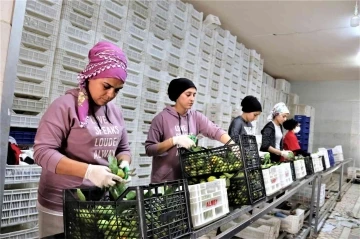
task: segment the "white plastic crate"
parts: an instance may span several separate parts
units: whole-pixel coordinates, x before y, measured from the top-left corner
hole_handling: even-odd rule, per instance
[[[150,19],[146,18],[143,18],[136,14],[136,12],[132,11],[128,11],[127,20],[127,22],[130,22],[137,27],[141,29],[148,30],[150,25]],[[138,4],[134,4],[137,5],[138,7]]]
[[[37,128],[39,124],[40,119],[40,115],[35,116],[27,115],[15,114],[11,114],[11,119],[10,126],[12,127],[16,127],[33,128]]]
[[[152,163],[152,157],[144,156],[140,157],[135,157],[133,163],[134,161],[134,164],[142,166],[145,165],[151,165]]]
[[[126,129],[129,131],[135,131],[137,128],[137,123],[138,123],[137,119],[133,119],[135,120],[126,120],[124,121]]]
[[[280,229],[289,233],[294,234],[298,233],[303,226],[304,220],[304,213],[305,211],[301,209],[296,209],[295,212],[297,214],[293,215],[290,215],[284,218],[279,218],[281,221],[281,225]],[[273,211],[277,211],[277,209],[273,209]]]
[[[23,228],[20,230],[12,232],[0,234],[0,239],[35,239],[39,238],[39,229],[38,227],[35,227],[31,228]]]
[[[137,12],[135,13],[145,19],[149,18],[150,12],[150,8],[149,10],[150,5],[150,1],[146,1],[147,0],[143,1],[130,1],[128,15],[130,11],[131,12]]]
[[[152,2],[151,11],[151,17],[158,17],[166,21],[167,20],[169,19],[169,2],[167,1],[154,1]],[[160,4],[162,5],[159,5]]]
[[[168,29],[166,29],[170,26],[168,24],[164,29],[163,26],[157,26],[159,25],[157,24],[161,22],[150,22],[150,27],[149,32],[151,32],[158,37],[162,39],[168,39],[170,35],[170,33]]]
[[[1,225],[4,226],[8,226],[17,225],[29,222],[37,221],[38,219],[38,213],[36,207],[36,203],[34,207],[16,209],[2,212]],[[37,200],[36,198],[35,201]]]
[[[110,21],[116,28],[115,22],[118,22],[119,24],[118,20],[115,20],[116,17],[118,17],[118,19],[125,19],[127,15],[128,9],[128,8],[127,4],[121,5],[117,2],[108,0],[109,1],[101,1],[100,4],[101,4],[100,9],[100,19],[102,18],[103,20],[108,22],[105,18],[109,20],[109,19],[113,19]]]
[[[162,105],[158,104],[158,102],[156,103],[152,102],[148,102],[144,101],[146,102],[143,101],[141,104],[143,111],[147,112],[156,113],[162,110],[163,109]],[[148,131],[148,125],[145,125],[147,126],[143,128],[143,130],[147,129]],[[154,116],[155,118],[155,115]]]
[[[128,96],[132,97],[136,97],[140,95],[141,95],[141,85],[136,86],[131,84],[132,83],[129,83],[124,86],[124,87],[121,91],[122,94]]]
[[[169,53],[168,52],[166,59],[166,60],[169,64],[170,65],[171,65],[177,68],[180,67],[180,60],[179,56],[175,56]]]
[[[136,62],[132,60],[134,58],[128,58],[128,62],[127,69],[129,72],[133,72],[136,75],[142,75],[142,73],[144,70],[144,63],[142,62]],[[130,55],[135,56],[136,54],[136,52],[135,51],[131,51]],[[140,80],[140,79],[138,76],[137,78]],[[129,49],[128,52],[130,52]]]
[[[24,26],[23,26],[26,30],[38,33],[42,35],[51,36],[49,35],[54,35],[57,28],[57,21],[53,22],[53,23],[42,20],[38,18],[33,17],[29,15],[25,15],[24,20]]]
[[[22,31],[22,35],[21,42],[24,46],[32,48],[42,50],[40,51],[53,50],[53,46],[54,36],[46,37],[33,33],[25,31]]]
[[[25,63],[34,64],[44,66],[49,63],[50,59],[53,57],[54,51],[50,51],[42,52],[29,48],[27,48],[23,46],[21,46],[20,49],[19,57],[20,61],[21,61]]]
[[[138,114],[139,113],[135,110],[126,109],[122,109],[122,111],[124,119],[127,119],[132,120],[137,118]]]
[[[165,81],[165,72],[157,70],[156,70],[147,65],[145,65],[144,72],[144,76],[147,76],[151,78],[156,80]]]
[[[167,47],[169,51],[169,49],[172,44],[175,48],[180,49],[183,47],[184,43],[184,39],[181,39],[172,34],[170,34],[169,37],[169,45]]]
[[[63,11],[65,7],[65,10],[71,9],[73,11],[89,18],[95,17],[99,16],[98,15],[99,6],[97,5],[88,4],[87,2],[83,1],[65,1],[63,5]]]
[[[128,74],[126,80],[128,82],[134,85],[142,85],[143,83],[143,74],[141,73],[134,72],[128,68]]]
[[[264,215],[263,217],[253,222],[248,226],[240,232],[236,234],[237,239],[238,238],[265,239],[277,239],[279,235],[281,220],[275,217]],[[240,223],[245,220],[246,220],[251,216],[248,214],[244,214],[229,223],[222,225],[221,227],[221,231],[225,231]],[[255,208],[254,211],[256,210]]]
[[[327,169],[331,167],[330,164],[329,158],[328,154],[327,149],[323,148],[319,148],[318,151],[319,153],[318,154],[322,156],[324,156],[325,166],[326,170]]]
[[[312,185],[309,185],[304,187],[299,191],[292,197],[292,200],[306,204],[310,204],[311,203],[312,195]],[[325,202],[326,190],[326,184],[321,184],[320,191],[320,197],[319,206],[321,207],[323,206]],[[315,206],[317,202],[317,193],[318,187],[315,187],[314,198]]]
[[[3,205],[2,212],[7,211],[24,208],[37,206],[36,205],[37,199],[37,188],[29,188],[25,189],[7,190],[4,190]]]
[[[99,33],[101,34],[105,37],[110,39],[115,42],[122,41],[124,41],[124,32],[122,31],[117,30],[111,27],[110,27],[103,22],[103,23],[100,22],[98,26],[98,35]]]
[[[290,93],[291,88],[290,90],[291,85],[290,82],[289,82],[284,79],[276,79],[275,84],[276,82],[276,89],[277,89],[286,93]]]
[[[145,112],[144,114],[142,111],[141,117],[144,121],[148,122],[152,122],[152,121],[156,115],[153,113],[149,113]]]
[[[123,45],[123,49],[128,59],[134,63],[142,64],[141,63],[143,60],[144,62],[145,54],[144,52],[140,52],[136,50],[129,45],[125,43]],[[136,73],[138,70],[137,68]]]
[[[143,87],[143,89],[149,90],[153,92],[157,92],[159,91],[161,87],[160,88],[161,84],[161,81],[155,80],[153,80],[147,77],[145,77]]]
[[[229,213],[229,209],[225,179],[216,179],[215,181],[193,185],[189,185],[190,201],[190,207],[192,222],[193,227],[196,229],[208,224],[224,216]]]
[[[115,104],[124,108],[129,109],[135,109],[139,107],[140,105],[140,98],[139,96],[135,97],[129,97],[121,93],[121,95],[118,95],[115,99]]]
[[[324,168],[323,167],[322,158],[317,154],[311,154],[312,161],[315,174],[317,172],[319,172],[323,171]]]
[[[58,20],[60,16],[61,8],[62,7],[61,4],[54,4],[51,6],[40,1],[27,1],[26,4],[26,12],[28,13],[32,13],[40,16],[50,21],[54,20]]]
[[[136,174],[140,177],[142,177],[151,175],[152,167],[151,165],[137,165],[134,161],[134,165],[131,166],[134,168],[136,168]]]
[[[57,49],[55,56],[54,64],[61,64],[64,68],[65,69],[76,72],[77,73],[82,71],[83,70],[84,70],[88,63],[88,60],[85,56],[84,59],[80,59],[80,58],[69,55],[65,50],[61,49]]]
[[[39,98],[40,98],[44,97],[49,90],[49,85],[51,85],[47,82],[43,82],[40,84],[36,84],[29,82],[23,81],[16,79],[15,84],[15,89],[14,93],[18,94],[19,95],[33,96]]]
[[[278,169],[281,185],[282,188],[285,188],[292,184],[293,181],[292,176],[291,168],[290,163],[283,163],[281,164],[280,164]]]
[[[168,30],[169,26],[167,22],[167,21],[160,17],[156,15],[153,15],[151,18],[150,25],[152,26],[150,30],[151,31],[155,30],[155,32],[156,34],[160,32],[160,36],[165,36],[164,38],[168,36],[170,34],[163,32],[167,30]],[[158,31],[157,32],[157,28],[162,29]]]
[[[166,58],[166,49],[161,49],[150,44],[148,44],[147,49],[147,53],[161,60],[165,60]]]
[[[141,176],[143,177],[136,176],[132,177],[132,179],[130,183],[129,182],[129,186],[148,186],[150,184],[151,180],[151,176],[149,175],[147,176]]]
[[[294,165],[296,177],[296,181],[297,180],[301,179],[307,175],[306,171],[305,164],[304,160],[296,160],[295,162],[294,160]]]
[[[148,33],[148,29],[143,29],[139,28],[132,23],[131,21],[127,21],[126,26],[126,32],[127,32],[134,36],[143,40],[146,40],[147,38]]]
[[[37,182],[39,181],[42,169],[40,166],[36,165],[8,165],[6,166],[5,179],[5,184],[14,184],[28,182],[26,183]]]
[[[335,162],[340,162],[344,161],[344,159],[342,147],[341,145],[339,145],[335,146],[332,150],[334,155],[334,158]]]
[[[142,93],[142,97],[147,100],[150,101],[156,102],[160,100],[160,97],[158,93],[153,92],[145,90],[143,90]]]
[[[273,166],[267,169],[263,169],[262,171],[265,187],[266,195],[269,196],[270,196],[280,190],[281,190],[282,186],[281,185],[279,169],[280,166],[276,165],[278,166]]]
[[[69,7],[65,8],[65,6],[62,10],[62,14],[61,18],[70,22],[71,22],[72,25],[80,28],[87,31],[93,30],[94,32],[96,29],[97,17],[90,18],[86,16],[82,15],[79,14],[70,8]],[[75,1],[70,1],[73,2]]]
[[[49,80],[48,73],[51,68],[49,67],[45,67],[41,68],[34,66],[22,64],[18,64],[17,69],[17,74],[18,78],[22,80],[29,81],[36,83],[40,83],[44,81],[48,81]]]
[[[74,55],[83,59],[87,58],[89,51],[92,47],[93,45],[92,43],[87,45],[81,44],[78,43],[69,39],[66,35],[63,35],[59,37],[59,39],[57,47],[62,49],[69,53],[69,54]]]
[[[187,17],[186,3],[181,2],[180,0],[175,0],[177,1],[171,1],[170,8],[171,16],[171,14],[180,19],[184,21],[186,21]]]
[[[37,100],[25,98],[14,97],[12,109],[15,110],[30,112],[34,112],[39,113],[43,111],[47,105],[47,99],[44,98],[40,100]]]
[[[183,65],[182,67],[192,72],[195,72],[196,64],[198,57],[196,54],[197,51],[194,49],[190,49],[194,47],[195,46],[193,46],[189,44],[190,45],[184,45],[183,52],[182,50],[182,55],[180,56],[181,64]],[[186,66],[186,62],[192,63],[191,64],[190,66]]]
[[[147,122],[141,122],[139,126],[139,130],[140,130],[144,133],[148,133],[150,128],[151,124]]]
[[[55,65],[54,67],[53,74],[53,85],[55,79],[59,81],[64,84],[71,85],[75,87],[77,86],[79,81],[77,80],[78,73],[64,69],[63,66],[59,65]]]
[[[148,44],[150,44],[162,50],[166,50],[168,45],[169,44],[167,39],[157,35],[151,32],[148,35]]]

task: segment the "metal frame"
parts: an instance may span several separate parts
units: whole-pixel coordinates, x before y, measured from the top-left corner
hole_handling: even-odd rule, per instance
[[[312,182],[312,193],[310,209],[305,215],[305,219],[308,217],[307,223],[304,223],[304,227],[295,238],[305,238],[310,234],[317,233],[321,224],[329,213],[330,210],[336,205],[336,201],[341,199],[342,190],[343,170],[344,165],[352,161],[352,159],[340,163],[326,171],[316,173],[306,178],[299,181],[295,181],[291,186],[269,197],[267,197],[265,201],[273,200],[272,202],[256,214],[254,214],[249,218],[216,236],[215,239],[224,238],[230,238],[234,236],[239,232],[245,228],[293,195],[304,186]],[[323,209],[320,214],[319,205],[320,201],[318,199],[315,204],[315,190],[317,186],[317,198],[320,198],[321,181],[323,177],[334,172],[339,169],[341,169],[341,173],[339,181],[339,190],[335,196],[324,204]],[[264,201],[251,206],[246,206],[235,210],[228,215],[204,227],[193,232],[190,238],[194,239],[202,236],[210,232],[248,212],[264,203]],[[279,238],[284,238],[287,233],[283,232]],[[284,192],[285,190],[285,194],[278,198],[275,197]]]
[[[12,22],[12,26],[10,34],[8,49],[3,82],[3,88],[1,98],[1,103],[0,110],[1,108],[0,123],[1,131],[0,135],[1,139],[0,148],[0,158],[1,156],[0,165],[0,208],[2,209],[3,202],[4,188],[5,182],[6,162],[7,156],[11,114],[11,108],[12,108],[16,77],[22,33],[25,14],[26,5],[27,1],[25,0],[15,1]],[[2,217],[2,210],[0,210],[0,220]],[[0,221],[0,232],[1,230],[1,219]]]

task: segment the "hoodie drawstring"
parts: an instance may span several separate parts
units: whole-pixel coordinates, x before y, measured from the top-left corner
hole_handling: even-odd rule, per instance
[[[182,136],[183,134],[183,132],[181,126],[181,117],[179,113],[178,112],[179,120],[179,126],[181,134]],[[189,119],[188,115],[186,115],[187,121],[188,130],[188,134],[190,134],[190,130]]]

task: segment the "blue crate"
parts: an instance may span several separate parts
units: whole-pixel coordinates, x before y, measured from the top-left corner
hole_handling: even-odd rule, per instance
[[[298,139],[299,145],[304,144],[308,144],[309,140],[310,139]]]
[[[301,145],[300,143],[300,148],[304,151],[308,151],[308,143],[302,143]]]
[[[332,150],[333,149],[327,149],[329,159],[330,165],[331,167],[335,165],[335,161],[334,156]]]
[[[306,115],[295,115],[294,118],[295,120],[302,124],[305,123],[310,123],[310,117],[304,116]]]
[[[14,137],[17,142],[17,144],[22,145],[20,144],[26,145],[30,145],[34,144],[34,140],[35,138],[36,132],[27,131],[17,130],[11,130],[9,135],[13,137]]]
[[[309,139],[309,132],[303,132],[301,131],[297,134],[296,135],[299,140],[308,139]]]
[[[310,132],[310,131],[309,127],[308,127],[301,125],[300,129],[301,127],[301,129],[299,133],[300,134],[309,134]]]

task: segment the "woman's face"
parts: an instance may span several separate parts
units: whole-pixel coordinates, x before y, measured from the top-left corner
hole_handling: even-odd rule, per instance
[[[257,120],[258,116],[262,113],[259,111],[255,112],[246,113],[246,121],[248,122],[252,122],[256,120]]]
[[[89,92],[93,100],[97,105],[101,106],[105,105],[109,102],[115,98],[120,89],[122,89],[124,84],[121,80],[114,78],[98,78],[100,79],[89,80],[88,87]]]
[[[187,109],[191,109],[191,108],[193,105],[195,100],[195,96],[197,91],[195,88],[189,88],[180,95],[176,102],[176,104],[180,105],[182,108]]]
[[[278,114],[275,118],[276,121],[281,125],[287,120],[288,114],[286,113],[282,113]]]

